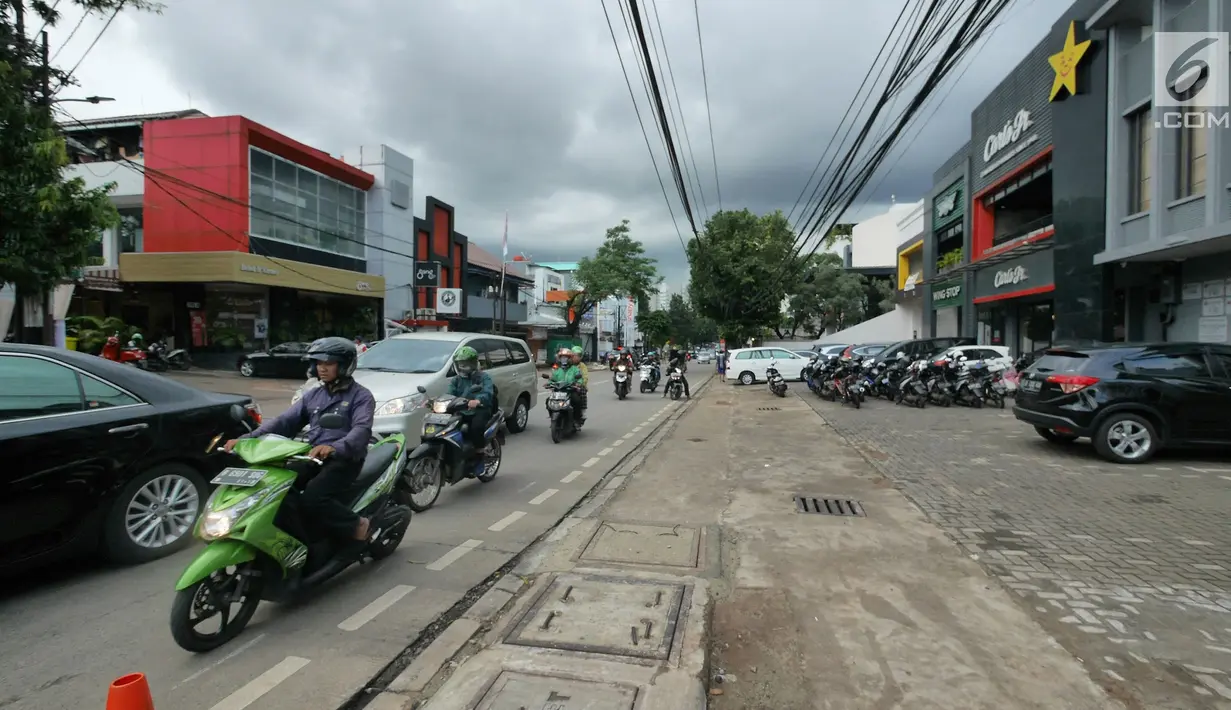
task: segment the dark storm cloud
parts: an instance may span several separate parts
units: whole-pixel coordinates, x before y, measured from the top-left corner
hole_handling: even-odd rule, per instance
[[[172,3],[162,16],[141,17],[142,37],[182,89],[204,98],[215,112],[241,113],[334,154],[357,145],[384,141],[416,158],[416,203],[430,194],[456,205],[459,229],[489,248],[497,247],[505,210],[511,214],[511,246],[541,259],[574,259],[593,251],[606,229],[626,216],[673,281],[683,279],[683,255],[654,174],[599,3],[592,0],[436,0],[428,1],[215,0],[208,3]],[[901,6],[897,3],[847,0],[701,0],[701,14],[723,206],[790,210]],[[935,113],[927,106],[918,126],[903,133],[902,147],[857,203],[865,213],[890,200],[915,200],[930,187],[932,172],[968,136],[970,111],[1042,35],[1067,1],[1035,0],[1028,14],[1016,7]],[[660,21],[680,100],[702,188],[711,211],[717,202],[692,2],[659,0],[657,9],[643,1],[644,20],[657,36]],[[664,179],[665,159],[631,54],[624,55]],[[614,1],[608,2],[622,48],[628,50],[624,26]],[[666,63],[656,59],[666,87]],[[678,219],[682,211],[667,181]]]

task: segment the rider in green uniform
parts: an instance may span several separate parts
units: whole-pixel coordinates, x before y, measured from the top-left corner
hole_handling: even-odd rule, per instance
[[[587,385],[587,373],[577,364],[574,352],[567,348],[561,348],[557,355],[557,366],[552,372],[550,381],[554,383],[560,383],[577,386],[570,394],[579,412],[579,421],[584,423],[585,417],[586,401],[584,395],[584,391]]]
[[[457,373],[450,382],[447,394],[453,397],[466,397],[468,401],[468,410],[462,413],[467,425],[466,439],[472,448],[471,455],[478,457],[474,467],[479,468],[485,464],[481,454],[486,447],[485,431],[496,408],[495,385],[490,375],[480,369],[477,352],[473,347],[463,345],[454,353],[454,367]]]

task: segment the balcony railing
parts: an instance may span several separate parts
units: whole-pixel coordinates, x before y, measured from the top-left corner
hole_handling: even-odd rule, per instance
[[[995,238],[994,244],[983,252],[985,253],[1002,250],[1012,245],[1020,243],[1054,228],[1054,216],[1049,214],[1026,223],[1013,230],[1006,235]]]
[[[467,312],[469,318],[499,318],[501,305],[497,300],[486,296],[467,295]],[[527,308],[525,303],[507,302],[504,306],[504,313],[506,322],[519,322],[527,319]]]

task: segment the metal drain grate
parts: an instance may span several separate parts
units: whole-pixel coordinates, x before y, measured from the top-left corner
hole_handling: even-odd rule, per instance
[[[760,407],[759,406],[758,411],[781,411],[779,407]]]
[[[793,496],[797,512],[848,517],[867,517],[860,502],[848,499],[840,499],[820,498],[808,496]]]

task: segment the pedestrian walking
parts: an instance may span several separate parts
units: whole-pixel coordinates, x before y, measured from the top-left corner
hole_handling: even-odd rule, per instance
[[[721,382],[725,382],[727,378],[725,378],[727,354],[725,350],[720,350],[716,355],[716,368]]]

